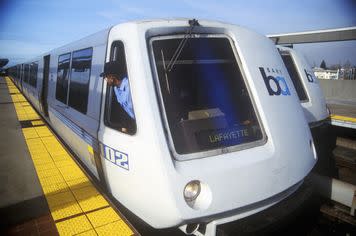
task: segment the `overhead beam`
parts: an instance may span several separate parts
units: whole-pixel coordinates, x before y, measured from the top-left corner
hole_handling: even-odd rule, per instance
[[[356,27],[349,27],[343,28],[332,29],[313,31],[300,32],[281,34],[267,35],[271,40],[275,42],[275,44],[290,44],[311,43],[328,42],[341,41],[356,40]]]

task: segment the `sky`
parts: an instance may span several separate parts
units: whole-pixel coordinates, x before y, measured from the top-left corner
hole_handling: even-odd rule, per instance
[[[154,0],[146,1],[132,0],[18,0],[0,0],[0,58],[6,58],[10,59],[9,66],[19,63],[71,42],[119,23],[142,19],[185,17],[190,18],[217,20],[244,26],[262,34],[273,34],[356,26],[356,0],[300,0],[296,1],[280,0],[263,1],[259,0],[221,0],[217,1],[207,0],[168,0],[164,1]],[[346,42],[340,42],[299,45],[294,46],[303,53],[311,65],[319,66],[323,59],[328,66],[335,64],[343,64],[348,60],[352,65],[356,65],[356,40]]]

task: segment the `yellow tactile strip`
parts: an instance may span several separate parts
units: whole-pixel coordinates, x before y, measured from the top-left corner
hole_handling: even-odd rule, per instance
[[[33,127],[21,128],[30,153],[39,179],[50,210],[58,231],[60,235],[134,235],[133,231],[113,208],[109,204],[106,200],[96,189],[91,182],[73,160],[48,127],[44,125],[43,121],[38,121],[40,117],[13,83],[9,77],[6,77],[7,85],[12,98],[19,121],[32,121],[32,125],[43,125]]]
[[[349,122],[356,123],[356,118],[343,116],[332,114],[331,117],[332,120],[338,120],[346,122]]]

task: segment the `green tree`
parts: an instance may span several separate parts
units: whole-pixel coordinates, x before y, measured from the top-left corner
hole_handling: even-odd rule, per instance
[[[320,65],[320,68],[327,69],[326,66],[326,64],[324,60],[323,59]]]
[[[340,64],[337,64],[329,66],[330,69],[333,70],[341,69],[341,65]]]
[[[343,68],[348,69],[352,68],[351,67],[351,64],[349,60],[348,60],[344,63]]]

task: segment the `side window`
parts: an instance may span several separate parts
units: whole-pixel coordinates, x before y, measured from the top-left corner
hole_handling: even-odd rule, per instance
[[[110,86],[108,83],[106,94],[106,106],[104,117],[105,124],[109,127],[117,130],[131,135],[135,134],[137,129],[131,94],[130,86],[129,81],[129,76],[127,72],[127,68],[125,55],[125,51],[123,43],[119,41],[117,41],[112,44],[110,56],[110,62],[117,62],[116,75],[119,82],[115,82]]]
[[[38,64],[38,62],[33,62],[30,67],[30,74],[29,83],[32,87],[36,88],[37,80]]]
[[[29,79],[29,65],[28,64],[24,64],[24,82],[28,83]]]
[[[73,108],[80,112],[85,114],[87,112],[87,108],[89,91],[89,85],[91,69],[92,53],[93,49],[90,48],[85,49],[73,52],[71,72],[70,80],[69,97],[68,105]]]
[[[27,64],[27,69],[26,78],[26,82],[29,83],[30,81],[31,72],[31,68],[30,64]]]
[[[290,76],[297,93],[299,98],[301,102],[307,102],[308,100],[307,94],[304,87],[302,83],[302,79],[299,74],[297,70],[297,68],[294,62],[292,57],[289,53],[285,52],[281,52],[281,56],[285,65]]]
[[[57,79],[56,88],[56,99],[61,102],[65,104],[67,103],[68,84],[69,76],[70,60],[71,56],[70,52],[66,54],[60,55],[58,59]]]

